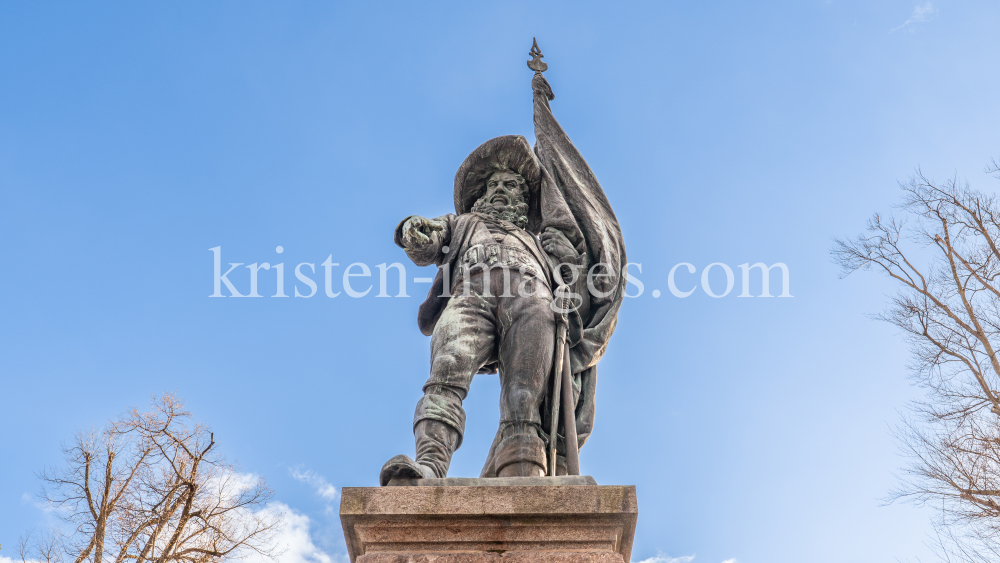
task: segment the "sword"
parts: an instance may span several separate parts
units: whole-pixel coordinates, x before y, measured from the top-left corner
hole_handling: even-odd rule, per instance
[[[562,414],[565,436],[567,471],[568,475],[580,475],[578,442],[575,415],[575,406],[572,394],[570,351],[567,335],[568,321],[566,313],[570,304],[569,287],[562,283],[560,273],[556,271],[555,276],[559,282],[555,299],[559,301],[561,314],[557,318],[557,325],[553,374],[553,388],[550,421],[548,464],[548,476],[556,476],[557,443],[559,415]],[[566,405],[560,414],[560,402]]]

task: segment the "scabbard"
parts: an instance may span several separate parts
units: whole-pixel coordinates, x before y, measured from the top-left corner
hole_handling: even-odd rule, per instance
[[[548,476],[556,476],[557,444],[559,419],[561,413],[564,430],[566,451],[567,475],[580,475],[579,456],[579,450],[575,416],[575,406],[573,398],[571,365],[569,359],[569,344],[566,339],[567,328],[565,324],[559,324],[557,331],[555,360],[553,368],[553,386],[551,403],[548,459]]]
[[[579,449],[575,416],[575,403],[573,397],[571,366],[569,359],[569,345],[567,341],[564,346],[562,373],[562,401],[563,421],[565,437],[567,469],[568,475],[580,475],[579,454]]]
[[[561,389],[563,381],[563,364],[569,362],[564,362],[566,347],[566,338],[567,328],[565,323],[559,323],[557,327],[554,358],[550,418],[548,458],[548,476],[556,476],[557,443],[560,402],[562,396]]]

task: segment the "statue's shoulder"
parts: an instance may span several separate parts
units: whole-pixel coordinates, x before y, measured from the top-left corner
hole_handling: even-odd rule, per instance
[[[468,232],[478,224],[482,222],[482,219],[478,213],[469,212],[453,216],[452,230],[453,230],[452,236],[459,235],[465,232]]]
[[[457,215],[449,214],[446,216],[449,224],[449,240],[448,245],[450,248],[448,255],[445,261],[448,262],[458,257],[458,253],[466,246],[474,231],[476,226],[481,223],[481,218],[473,213],[465,213]]]

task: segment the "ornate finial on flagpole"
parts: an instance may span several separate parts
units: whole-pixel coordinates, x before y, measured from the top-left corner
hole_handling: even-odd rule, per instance
[[[547,64],[541,61],[544,56],[538,47],[537,40],[533,37],[533,45],[529,53],[529,55],[533,57],[531,61],[527,61],[528,67],[540,74],[541,73],[547,70]]]

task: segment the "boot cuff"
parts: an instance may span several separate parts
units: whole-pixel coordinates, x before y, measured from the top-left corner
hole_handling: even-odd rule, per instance
[[[516,434],[504,438],[498,446],[495,461],[495,467],[497,475],[506,466],[516,463],[531,463],[541,467],[544,472],[546,465],[545,443],[538,437],[530,434]]]
[[[456,398],[445,395],[425,394],[418,402],[415,410],[413,422],[414,428],[422,420],[427,419],[441,422],[455,429],[458,433],[456,450],[461,446],[463,439],[466,415],[462,407],[461,401]]]

